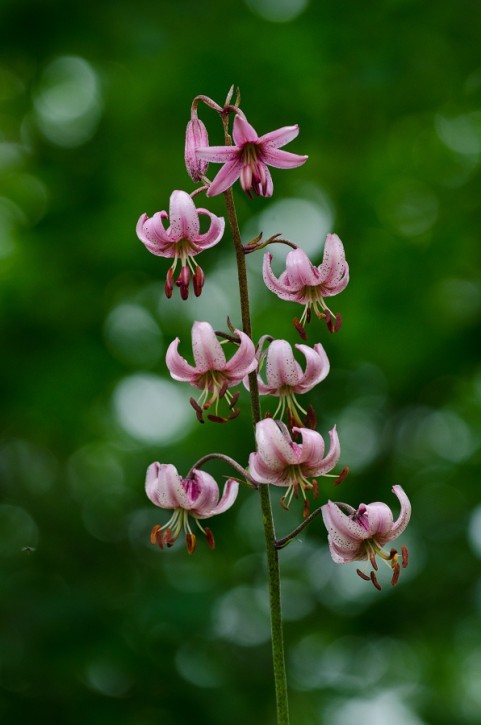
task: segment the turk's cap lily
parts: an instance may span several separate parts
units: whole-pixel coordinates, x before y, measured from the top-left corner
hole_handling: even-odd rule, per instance
[[[258,195],[266,197],[273,196],[273,182],[268,166],[283,169],[295,168],[305,163],[308,157],[279,150],[285,145],[297,137],[300,128],[296,125],[283,127],[259,137],[252,125],[248,122],[244,114],[239,109],[234,120],[232,133],[234,144],[230,146],[206,146],[196,148],[197,158],[210,162],[224,164],[210,185],[206,195],[210,197],[220,194],[230,187],[239,179],[243,190],[251,196],[252,190]]]
[[[340,444],[336,427],[329,432],[330,442],[329,449],[326,454],[323,437],[315,431],[308,428],[293,427],[292,432],[301,436],[302,444],[293,441],[286,425],[269,417],[256,424],[256,452],[249,454],[249,473],[256,482],[270,484],[282,487],[287,487],[287,491],[281,502],[284,507],[288,506],[294,494],[297,498],[299,490],[306,501],[305,491],[313,489],[316,496],[317,484],[313,479],[319,476],[326,476],[338,463],[340,456]]]
[[[201,398],[202,404],[206,408],[223,396],[227,394],[227,389],[240,383],[245,376],[257,368],[257,363],[254,344],[248,335],[238,329],[234,331],[239,341],[239,345],[233,356],[227,361],[224,351],[211,325],[204,321],[195,321],[192,327],[192,346],[195,365],[191,365],[178,353],[179,338],[175,338],[169,346],[166,356],[166,363],[172,377],[176,380],[189,383],[203,391]]]
[[[339,237],[335,234],[328,234],[326,238],[322,263],[317,266],[313,265],[303,250],[298,248],[288,253],[286,259],[286,270],[277,278],[273,273],[271,264],[273,256],[269,253],[265,253],[263,267],[263,276],[266,286],[282,300],[292,301],[305,305],[305,309],[301,322],[307,318],[307,311],[313,309],[316,315],[321,318],[325,318],[327,312],[331,313],[324,301],[325,297],[336,295],[345,289],[349,280],[349,268],[345,258],[344,247]]]
[[[164,211],[156,212],[150,219],[144,212],[139,219],[136,230],[138,238],[153,255],[175,259],[167,275],[166,294],[170,298],[173,288],[173,276],[179,260],[181,264],[181,272],[176,282],[180,289],[182,298],[187,299],[191,273],[194,284],[194,290],[197,296],[201,293],[204,277],[202,270],[192,258],[201,252],[216,245],[222,238],[225,227],[225,220],[203,208],[197,208],[189,194],[180,190],[176,190],[170,195],[169,212]],[[204,233],[200,233],[200,215],[207,215],[210,220],[209,229]],[[169,220],[169,227],[164,226],[164,220]]]
[[[328,534],[328,543],[332,559],[337,563],[345,563],[364,560],[369,560],[373,568],[370,578],[358,570],[358,574],[363,578],[371,579],[376,587],[380,588],[375,574],[377,570],[376,555],[388,562],[393,570],[393,585],[397,582],[400,570],[398,562],[397,551],[393,548],[388,554],[383,547],[401,535],[408,525],[411,514],[411,503],[401,486],[396,485],[391,489],[398,499],[401,506],[398,518],[394,520],[391,509],[383,502],[375,502],[367,505],[361,504],[357,510],[346,504],[337,504],[330,501],[322,507],[322,515]],[[407,564],[407,550],[402,546],[402,562],[404,568]]]
[[[165,525],[153,527],[151,539],[162,548],[173,544],[183,529],[185,533],[187,546],[189,553],[193,552],[196,540],[189,523],[189,516],[193,518],[199,528],[207,537],[209,545],[213,548],[214,544],[212,533],[201,525],[198,521],[223,513],[233,505],[238,493],[239,482],[229,479],[226,484],[221,498],[216,480],[209,474],[201,470],[193,469],[191,477],[187,479],[182,478],[174,465],[154,462],[147,469],[145,485],[146,493],[151,502],[162,509],[173,510],[173,515]]]

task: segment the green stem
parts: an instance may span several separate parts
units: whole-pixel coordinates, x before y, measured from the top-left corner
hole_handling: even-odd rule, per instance
[[[280,573],[278,555],[269,489],[268,485],[260,485],[260,498],[267,556],[271,621],[271,628],[274,676],[278,725],[289,725],[288,698],[283,635],[281,603]],[[245,255],[238,224],[232,189],[228,189],[224,194],[229,222],[233,239],[236,255],[241,312],[243,331],[252,338],[252,332]],[[255,424],[261,420],[261,412],[257,379],[257,375],[255,371],[249,375],[252,420],[255,431]]]

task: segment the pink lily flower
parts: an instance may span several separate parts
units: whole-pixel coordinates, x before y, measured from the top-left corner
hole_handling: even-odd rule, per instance
[[[191,197],[184,191],[176,190],[170,195],[169,214],[165,211],[157,212],[151,219],[144,213],[138,220],[136,231],[138,237],[153,255],[175,259],[168,272],[165,288],[166,297],[171,298],[173,290],[173,277],[178,261],[181,261],[181,271],[176,283],[184,300],[188,298],[190,278],[192,273],[194,292],[196,296],[200,296],[205,279],[204,273],[193,257],[203,251],[217,244],[224,234],[225,220],[202,208],[197,209]],[[199,217],[202,213],[211,219],[209,230],[201,235]],[[165,230],[163,219],[170,219],[170,226]]]
[[[271,342],[266,353],[260,353],[260,368],[266,358],[266,382],[258,374],[258,386],[260,395],[270,395],[279,397],[279,403],[272,418],[282,417],[287,407],[289,421],[302,427],[302,422],[299,416],[299,411],[307,416],[307,411],[302,408],[296,398],[296,394],[302,394],[311,390],[329,374],[330,364],[324,349],[320,343],[315,344],[313,348],[302,344],[296,344],[295,348],[304,355],[306,362],[305,372],[295,359],[291,345],[286,340],[276,339]],[[265,338],[261,338],[257,349],[261,350]],[[249,389],[248,378],[244,378],[244,385]]]
[[[233,124],[233,134],[234,146],[213,146],[197,147],[197,158],[208,162],[223,163],[224,165],[213,180],[206,193],[209,197],[220,194],[230,187],[240,178],[241,187],[250,197],[252,190],[258,195],[265,197],[272,197],[273,189],[272,177],[267,166],[283,169],[295,168],[305,163],[308,157],[280,150],[278,149],[296,138],[299,132],[298,125],[283,127],[259,137],[256,131],[247,120],[242,112],[238,111]]]
[[[293,432],[302,435],[302,444],[293,442],[286,425],[269,417],[256,424],[256,440],[257,452],[251,453],[249,459],[249,473],[255,481],[289,488],[281,500],[281,505],[287,509],[293,496],[297,498],[300,490],[305,502],[304,517],[308,513],[309,507],[305,491],[313,489],[315,498],[317,494],[317,482],[313,478],[319,476],[326,476],[338,462],[340,455],[340,444],[335,426],[329,433],[330,443],[329,452],[325,455],[325,446],[322,435],[310,429],[293,427]]]
[[[335,234],[328,234],[326,238],[322,264],[316,267],[311,262],[303,250],[298,248],[288,253],[286,259],[286,270],[276,279],[271,267],[272,256],[269,252],[264,255],[263,276],[266,286],[281,299],[288,301],[293,301],[305,305],[304,311],[299,324],[301,328],[305,321],[309,322],[312,308],[318,318],[325,319],[331,332],[340,328],[340,317],[336,318],[326,305],[324,298],[338,294],[347,286],[349,279],[349,268],[345,258],[344,247],[339,237]]]
[[[218,485],[211,475],[201,470],[193,469],[191,478],[185,479],[179,475],[174,465],[155,462],[148,467],[145,484],[146,493],[149,499],[157,506],[164,509],[175,509],[167,524],[154,526],[151,533],[151,542],[163,546],[172,547],[183,528],[185,534],[187,550],[191,554],[195,549],[197,539],[190,526],[189,517],[193,517],[199,529],[206,535],[210,549],[215,547],[214,538],[210,529],[201,525],[198,521],[225,512],[234,504],[238,493],[239,483],[231,478],[227,481],[221,499]]]
[[[376,576],[377,567],[376,556],[389,563],[393,572],[391,583],[396,585],[401,571],[396,548],[387,553],[383,547],[403,533],[409,522],[411,514],[411,503],[401,486],[395,485],[392,490],[401,504],[400,514],[395,522],[390,508],[382,502],[375,502],[367,505],[361,504],[356,510],[347,504],[329,502],[322,507],[322,516],[328,532],[328,543],[332,559],[337,563],[345,563],[360,560],[369,560],[373,569],[369,577],[358,568],[357,573],[363,579],[372,581],[376,588],[381,589]],[[407,548],[402,546],[402,567],[406,568],[408,561]]]
[[[254,344],[247,334],[239,330],[235,330],[235,334],[239,339],[239,347],[228,363],[221,345],[211,325],[207,322],[195,321],[192,328],[192,344],[195,366],[190,365],[178,352],[179,338],[175,338],[170,344],[166,354],[166,363],[172,377],[176,380],[189,383],[203,391],[195,408],[200,416],[202,409],[207,410],[215,401],[217,409],[218,400],[225,396],[231,408],[235,404],[238,394],[233,397],[228,390],[242,381],[242,379],[257,367]],[[225,422],[222,418],[216,422]]]

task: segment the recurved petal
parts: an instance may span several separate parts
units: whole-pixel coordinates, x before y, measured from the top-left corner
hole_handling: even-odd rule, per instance
[[[195,382],[199,376],[199,372],[184,359],[178,352],[179,339],[177,336],[170,344],[167,350],[166,357],[166,364],[173,379],[184,382],[189,382],[195,385]]]
[[[298,383],[294,392],[299,393],[303,393],[307,392],[320,382],[325,379],[329,372],[330,368],[330,363],[323,347],[320,343],[316,343],[313,348],[303,344],[296,344],[295,347],[306,357],[306,366],[305,371]]]
[[[212,510],[216,505],[219,499],[219,488],[214,478],[205,471],[194,469],[192,473],[192,495],[193,504],[192,509],[198,517],[202,517]]]
[[[150,252],[158,256],[171,256],[165,252],[170,250],[173,245],[173,241],[170,237],[168,232],[164,228],[162,220],[168,217],[166,211],[156,212],[151,219],[145,213],[140,217],[136,229],[137,235]]]
[[[173,240],[178,241],[181,239],[194,239],[199,233],[199,223],[198,214],[194,203],[190,195],[178,189],[171,193],[169,210],[170,228],[170,235]]]
[[[411,504],[406,494],[401,486],[396,485],[392,487],[392,492],[396,495],[401,505],[400,513],[393,525],[389,535],[390,536],[389,540],[392,540],[401,535],[406,528],[410,520],[411,514]]]
[[[263,145],[275,148],[279,148],[287,144],[295,138],[296,138],[299,133],[299,127],[296,123],[296,125],[282,127],[273,131],[267,133],[258,138],[258,142]]]
[[[280,298],[287,301],[297,301],[297,290],[290,287],[290,285],[284,284],[278,279],[277,279],[272,270],[271,264],[272,260],[272,255],[268,252],[264,255],[263,266],[263,276],[264,282],[269,290],[276,294]]]
[[[211,247],[217,244],[221,239],[224,233],[225,225],[225,221],[223,217],[219,217],[204,208],[200,208],[196,210],[198,214],[203,214],[209,216],[211,223],[207,232],[198,235],[192,240],[195,244],[196,247],[200,247],[203,250]]]
[[[274,471],[278,471],[284,466],[297,464],[297,458],[293,448],[293,443],[289,435],[287,428],[283,423],[277,423],[273,418],[267,418],[257,423],[256,428],[256,437],[257,451],[265,464]]]
[[[276,389],[286,385],[293,387],[297,385],[299,381],[299,376],[298,367],[294,358],[291,345],[285,340],[278,339],[271,342],[268,349],[266,368],[266,375],[268,384],[271,388]]]
[[[266,465],[258,453],[251,453],[249,457],[249,461],[248,465],[250,474],[255,481],[259,483],[288,486],[285,464],[279,462],[278,468],[276,469],[271,466]]]
[[[393,524],[393,518],[391,510],[385,503],[379,502],[375,502],[367,505],[365,511],[360,519],[361,524],[367,523],[366,528],[369,538],[373,537],[377,540],[390,540],[390,534]],[[389,539],[384,538],[388,535]]]
[[[369,537],[364,527],[345,513],[332,501],[328,501],[322,508],[322,514],[325,525],[336,546],[345,550],[355,551],[358,544]]]
[[[235,330],[235,334],[240,337],[240,345],[230,360],[225,366],[224,373],[236,383],[240,381],[257,367],[257,360],[255,354],[255,348],[254,344],[248,335],[239,330]]]
[[[300,155],[270,147],[263,148],[262,157],[265,163],[275,168],[284,169],[290,169],[298,167],[304,164],[309,157],[305,155]]]
[[[174,509],[178,507],[177,493],[181,480],[176,468],[171,464],[162,464],[155,462],[148,466],[145,483],[145,488],[148,498],[156,505],[164,509]]]
[[[235,117],[233,125],[233,138],[236,146],[241,146],[247,143],[258,143],[259,139],[257,133],[251,124],[246,119],[238,114]]]
[[[341,287],[336,291],[342,291],[349,281],[348,268],[345,257],[345,251],[342,243],[337,234],[328,234],[326,238],[322,264],[318,267],[323,286],[335,288]]]
[[[199,518],[205,518],[222,513],[229,509],[234,503],[237,497],[239,486],[238,482],[230,478],[226,483],[221,500],[209,511]]]
[[[311,262],[303,250],[299,248],[288,253],[286,259],[286,274],[293,289],[299,290],[307,286],[317,286],[321,283],[322,279],[317,269]]]
[[[224,353],[212,327],[208,322],[201,322],[197,321],[193,323],[192,332],[192,341],[193,353],[196,365],[197,373],[202,373],[211,370],[223,371],[226,365],[226,359]]]
[[[241,158],[234,158],[234,160],[226,162],[214,178],[205,195],[209,197],[215,196],[223,192],[235,183],[240,176],[243,164]]]
[[[335,541],[331,535],[328,535],[328,541],[331,557],[335,563],[347,563],[358,560],[363,560],[368,558],[363,543],[355,542],[351,540],[346,540],[345,545],[341,546]]]

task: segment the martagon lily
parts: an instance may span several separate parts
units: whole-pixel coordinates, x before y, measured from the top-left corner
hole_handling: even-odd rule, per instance
[[[287,409],[289,422],[302,426],[299,411],[307,416],[307,411],[302,408],[296,398],[296,394],[302,394],[311,390],[328,375],[330,367],[329,361],[323,347],[320,343],[315,344],[313,348],[302,344],[296,344],[295,348],[303,354],[307,363],[304,371],[295,359],[291,345],[286,340],[276,339],[270,343],[266,353],[262,352],[263,343],[267,336],[259,341],[260,368],[265,356],[266,360],[266,382],[258,374],[258,387],[260,395],[270,395],[279,397],[279,403],[272,418],[282,417]],[[249,381],[246,377],[243,384],[249,389]]]
[[[335,234],[328,234],[326,238],[322,264],[316,267],[311,262],[303,250],[298,248],[288,253],[286,259],[286,269],[277,279],[271,268],[272,256],[269,252],[264,255],[263,276],[266,286],[282,300],[293,301],[305,306],[302,316],[298,324],[302,327],[305,322],[309,322],[312,309],[318,318],[325,319],[331,332],[338,330],[341,323],[340,316],[336,317],[326,305],[324,298],[338,294],[347,286],[349,279],[349,268],[345,258],[344,247],[339,237]]]
[[[389,563],[393,571],[391,581],[393,585],[397,583],[400,572],[397,550],[392,548],[388,553],[383,547],[403,533],[409,522],[411,514],[411,503],[401,486],[395,485],[392,490],[402,506],[398,517],[395,522],[391,510],[385,503],[375,502],[367,505],[361,504],[357,510],[345,503],[334,503],[330,501],[322,507],[322,516],[328,532],[328,543],[332,559],[337,563],[345,563],[361,560],[369,560],[373,569],[369,577],[358,568],[357,573],[363,579],[372,581],[376,588],[381,589],[375,573],[378,569],[376,556]],[[408,561],[407,548],[402,546],[402,567],[406,568]]]
[[[273,192],[273,181],[268,166],[283,169],[290,169],[303,165],[309,157],[279,150],[283,146],[296,138],[299,132],[298,125],[282,127],[259,137],[252,125],[248,122],[244,114],[239,109],[234,120],[232,133],[234,144],[230,146],[212,146],[196,147],[197,158],[204,161],[224,164],[211,183],[206,193],[210,197],[220,194],[230,187],[240,178],[241,187],[250,197],[253,190],[258,196],[271,197]]]
[[[173,379],[180,381],[187,382],[200,389],[202,393],[195,408],[201,417],[201,409],[207,410],[213,403],[217,403],[224,395],[232,408],[236,401],[227,389],[239,384],[245,376],[257,368],[254,345],[249,336],[239,330],[233,331],[239,341],[239,347],[228,362],[222,347],[211,325],[207,322],[195,321],[192,327],[192,346],[195,365],[191,365],[178,353],[179,337],[175,338],[169,346],[166,355],[166,364]]]
[[[161,547],[171,547],[184,529],[187,549],[190,554],[196,549],[196,537],[191,528],[189,518],[193,518],[198,527],[205,535],[210,548],[214,548],[215,544],[214,538],[210,529],[201,525],[199,521],[224,512],[234,504],[238,493],[238,482],[232,479],[227,480],[221,499],[218,485],[211,475],[201,470],[193,469],[190,478],[182,478],[174,465],[154,462],[147,469],[145,487],[148,498],[158,507],[169,510],[174,509],[173,513],[167,524],[154,526],[151,532],[151,542]]]
[[[153,255],[175,259],[167,274],[165,292],[168,299],[172,296],[174,280],[173,278],[179,259],[181,264],[180,273],[175,283],[179,287],[182,299],[186,300],[188,296],[191,272],[195,296],[200,296],[205,279],[204,272],[192,257],[217,244],[223,236],[225,224],[224,219],[203,208],[196,208],[192,199],[185,191],[175,190],[170,196],[169,214],[165,211],[157,212],[150,218],[144,213],[138,220],[136,231],[138,237]],[[199,215],[207,215],[210,220],[210,226],[206,233],[200,233]],[[168,219],[170,224],[166,230],[162,221]]]
[[[305,502],[304,517],[309,513],[309,503],[306,497],[306,491],[313,489],[315,498],[317,494],[317,481],[312,480],[319,476],[326,476],[336,465],[340,456],[340,444],[335,426],[329,433],[330,446],[326,456],[324,440],[320,434],[310,429],[293,427],[292,431],[302,436],[302,444],[293,441],[285,424],[268,417],[256,424],[256,440],[257,452],[250,453],[249,462],[249,474],[258,483],[271,484],[282,487],[287,487],[287,492],[281,499],[281,505],[287,509],[293,496],[298,497],[300,491]]]

